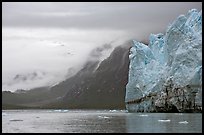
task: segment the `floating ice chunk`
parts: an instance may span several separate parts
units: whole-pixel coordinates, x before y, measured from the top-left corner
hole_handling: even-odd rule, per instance
[[[175,115],[184,115],[181,113],[175,113]]]
[[[98,118],[101,118],[106,119],[110,117],[105,116],[98,116]]]
[[[62,112],[68,112],[68,110],[62,110]]]
[[[108,112],[117,112],[117,110],[111,110]]]
[[[168,122],[172,121],[168,119],[166,120],[157,120],[160,122]]]
[[[103,116],[98,116],[98,118],[103,118]]]
[[[188,124],[188,122],[186,121],[180,121],[179,124]]]
[[[146,115],[141,114],[143,115],[138,115],[142,117],[147,117],[149,115],[144,114]]]
[[[54,112],[61,112],[63,110],[54,110]]]
[[[64,110],[58,109],[60,110],[54,110],[54,112],[68,112],[68,110]]]

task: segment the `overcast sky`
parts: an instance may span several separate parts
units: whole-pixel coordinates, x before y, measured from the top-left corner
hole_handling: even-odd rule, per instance
[[[113,3],[89,2],[85,3],[81,2],[74,3],[70,2],[41,3],[26,2],[28,3],[3,2],[2,5],[2,81],[2,90],[9,90],[13,91],[17,89],[27,89],[47,85],[52,85],[64,79],[69,75],[69,71],[75,72],[80,69],[84,63],[89,57],[90,51],[95,48],[101,46],[106,43],[111,43],[113,47],[103,53],[105,54],[100,58],[102,59],[106,58],[113,48],[127,40],[133,39],[141,41],[148,41],[149,33],[164,33],[168,25],[181,14],[186,14],[188,10],[195,8],[201,11],[202,7],[202,2],[169,3],[167,2],[160,3],[152,2],[133,2],[129,3],[123,2]]]

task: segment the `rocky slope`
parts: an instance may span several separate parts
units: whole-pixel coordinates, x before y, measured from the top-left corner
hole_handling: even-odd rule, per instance
[[[128,58],[129,52],[129,45],[121,47],[122,46],[120,46],[114,49],[114,50],[108,58],[101,62],[99,66],[95,67],[98,65],[94,63],[90,64],[93,66],[85,66],[81,73],[80,71],[76,76],[80,78],[80,80],[75,80],[74,84],[68,85],[66,86],[67,90],[67,92],[64,98],[63,97],[63,102],[67,104],[69,109],[70,108],[125,108],[125,102],[124,104],[125,94],[125,87],[127,83],[128,75],[128,70],[129,62]],[[68,80],[63,84],[69,84],[69,80]],[[86,72],[88,76],[85,74]]]
[[[54,86],[50,87],[46,87],[38,88],[27,91],[22,90],[14,93],[8,92],[2,92],[2,105],[4,109],[9,108],[26,108],[30,107],[41,108],[76,108],[80,109],[84,108],[95,109],[108,109],[112,108],[119,109],[119,108],[124,109],[125,105],[124,98],[125,100],[125,87],[127,83],[128,75],[128,71],[129,61],[128,57],[129,53],[130,43],[128,42],[123,45],[116,47],[107,59],[106,59],[101,62],[99,60],[95,59],[88,60],[82,69],[77,73],[71,77],[62,82],[61,82]],[[94,56],[100,54],[95,54],[102,49],[98,49],[92,52]]]

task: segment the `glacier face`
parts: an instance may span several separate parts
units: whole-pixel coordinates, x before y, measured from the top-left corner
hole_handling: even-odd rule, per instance
[[[130,58],[129,73],[128,83],[126,86],[126,95],[125,99],[126,105],[127,110],[137,112],[167,112],[171,111],[175,112],[196,111],[202,111],[202,11],[198,12],[196,9],[192,9],[185,15],[180,15],[167,29],[165,34],[160,33],[158,34],[151,34],[149,37],[149,44],[148,46],[142,43],[133,40],[133,45],[130,51],[129,60]]]

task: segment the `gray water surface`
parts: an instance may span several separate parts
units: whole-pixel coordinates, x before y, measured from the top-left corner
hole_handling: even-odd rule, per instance
[[[129,113],[124,110],[2,110],[2,132],[5,133],[60,133],[108,133],[202,133],[202,113]]]

